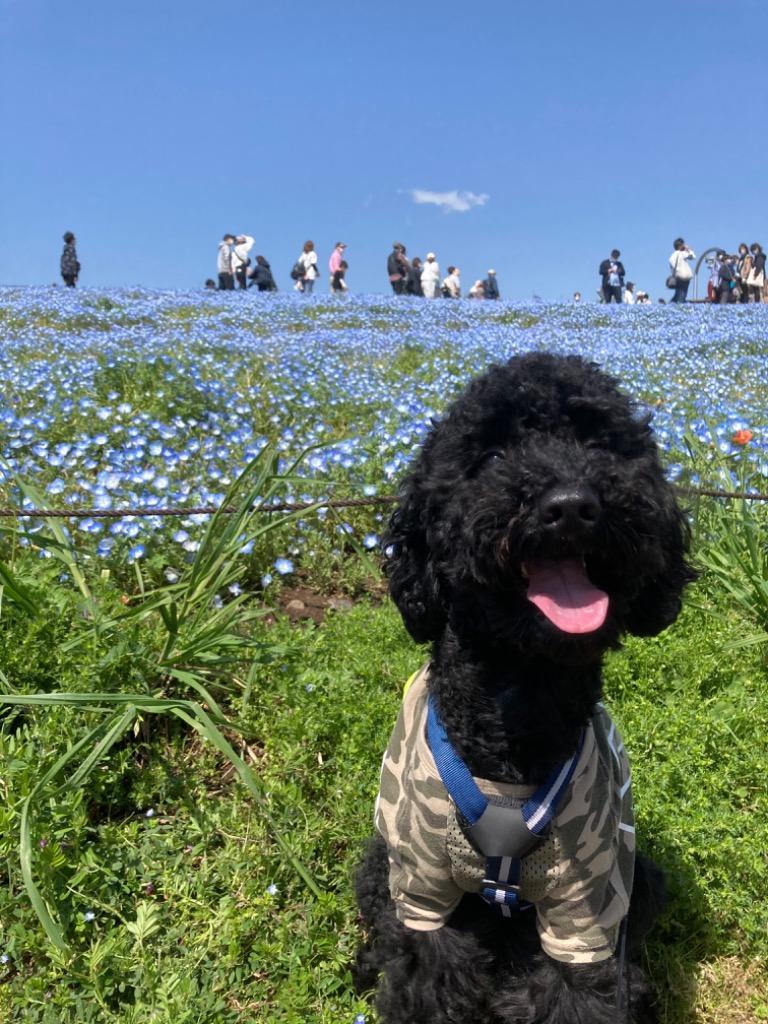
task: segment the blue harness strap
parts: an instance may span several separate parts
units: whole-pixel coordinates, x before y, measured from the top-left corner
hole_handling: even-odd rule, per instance
[[[571,757],[551,772],[548,778],[520,808],[504,806],[490,802],[477,785],[468,767],[451,745],[437,711],[435,700],[431,695],[428,703],[427,738],[440,777],[449,795],[467,824],[467,834],[486,859],[486,870],[480,895],[488,903],[499,908],[504,916],[510,916],[513,909],[525,909],[531,905],[520,900],[519,889],[522,858],[540,843],[547,834],[560,801],[572,777],[583,747],[585,731],[581,733],[577,749]]]

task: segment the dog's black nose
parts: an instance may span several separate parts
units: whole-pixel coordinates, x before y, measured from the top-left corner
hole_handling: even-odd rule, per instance
[[[567,485],[560,485],[546,492],[540,500],[540,517],[543,528],[551,536],[569,536],[578,537],[589,533],[594,529],[599,519],[601,510],[599,498],[589,486],[582,483]]]

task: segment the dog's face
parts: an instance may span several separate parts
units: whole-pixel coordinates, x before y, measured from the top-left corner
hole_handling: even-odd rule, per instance
[[[683,588],[695,575],[685,561],[689,530],[663,474],[651,429],[611,378],[580,358],[536,354],[514,358],[505,366],[494,366],[472,383],[430,433],[403,488],[401,504],[393,515],[386,543],[391,593],[411,634],[419,641],[438,639],[449,623],[456,634],[499,649],[514,648],[566,663],[594,660],[625,632],[653,636],[677,618]]]

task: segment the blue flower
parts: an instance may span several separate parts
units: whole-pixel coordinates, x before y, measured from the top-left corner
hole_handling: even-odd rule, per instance
[[[142,544],[137,544],[129,549],[128,556],[128,562],[135,562],[144,556],[145,552],[145,546]]]
[[[285,575],[293,573],[294,567],[290,559],[284,557],[280,557],[274,563],[274,569],[281,575]]]

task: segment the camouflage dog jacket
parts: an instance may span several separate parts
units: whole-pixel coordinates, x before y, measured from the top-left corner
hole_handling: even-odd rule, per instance
[[[620,924],[627,913],[632,886],[635,842],[629,767],[620,737],[605,708],[598,703],[587,728],[583,748],[570,783],[555,814],[548,837],[521,861],[520,898],[534,905],[542,948],[554,960],[577,963],[598,962],[614,954]],[[428,666],[419,672],[408,689],[383,760],[379,793],[376,804],[375,825],[387,844],[389,855],[389,886],[399,920],[410,929],[425,931],[438,929],[446,923],[465,893],[480,892],[485,872],[485,858],[466,837],[455,806],[439,776],[426,736]],[[535,786],[474,779],[490,802],[519,807],[535,792]]]

